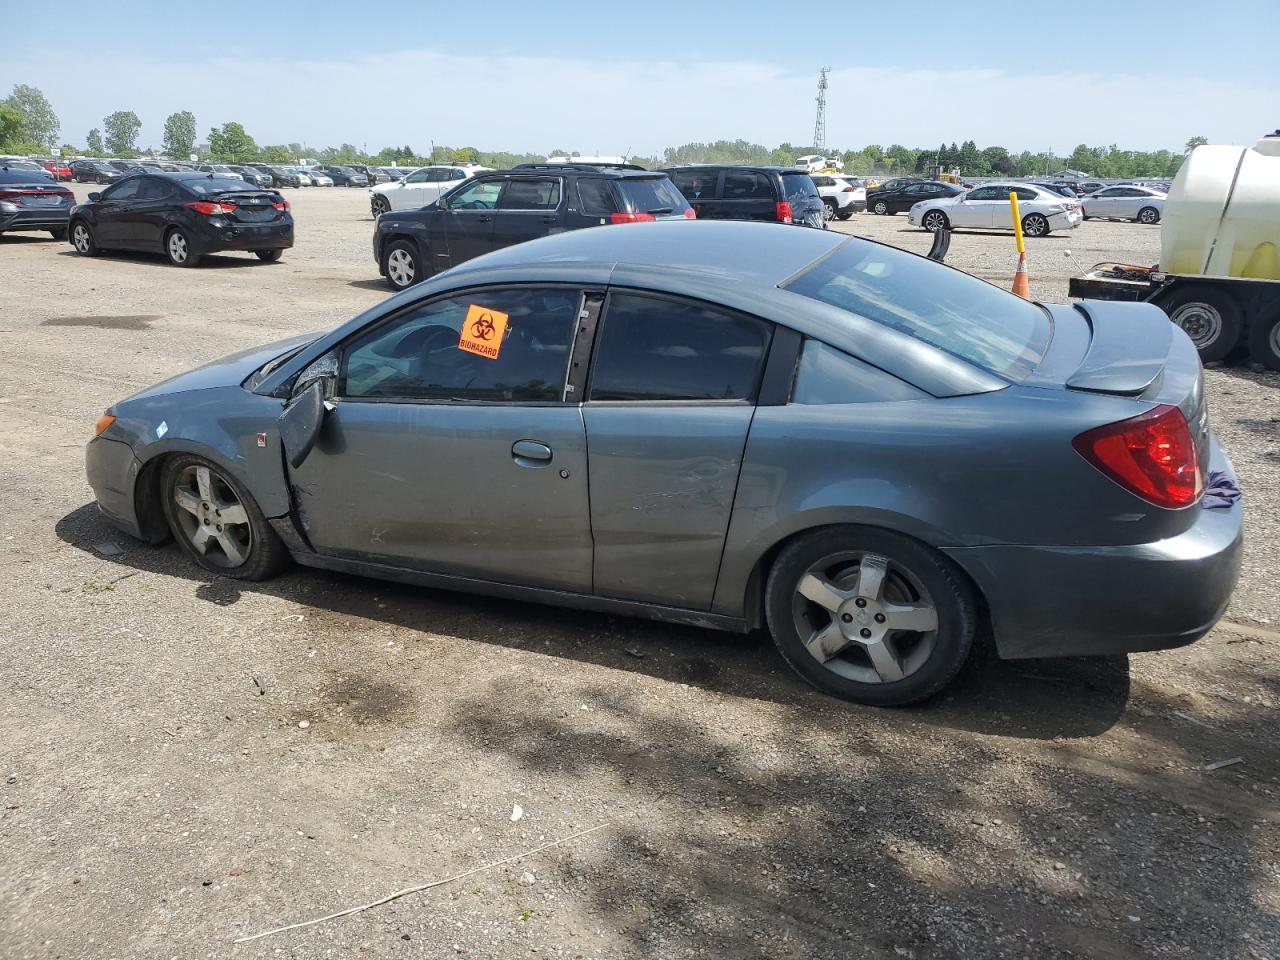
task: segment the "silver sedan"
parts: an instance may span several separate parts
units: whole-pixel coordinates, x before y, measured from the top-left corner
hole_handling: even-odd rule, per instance
[[[1085,218],[1130,220],[1146,224],[1156,224],[1161,220],[1166,194],[1151,188],[1138,186],[1118,185],[1104,188],[1084,197],[1082,201]]]

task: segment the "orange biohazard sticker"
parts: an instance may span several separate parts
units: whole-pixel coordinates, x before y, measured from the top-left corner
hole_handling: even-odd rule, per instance
[[[461,330],[458,348],[491,360],[499,357],[509,318],[508,314],[473,304],[469,308]]]

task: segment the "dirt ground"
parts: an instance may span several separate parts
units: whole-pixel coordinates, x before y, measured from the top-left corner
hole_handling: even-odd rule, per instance
[[[299,571],[253,586],[207,575],[170,547],[146,548],[98,520],[83,473],[83,446],[106,405],[139,387],[242,347],[339,322],[386,296],[372,262],[365,190],[293,190],[298,246],[274,266],[231,254],[186,271],[141,254],[79,259],[65,243],[18,235],[0,236],[0,685],[0,957],[7,958],[930,958],[1280,958],[1280,751],[1275,740],[1280,668],[1280,378],[1232,366],[1207,373],[1214,424],[1235,460],[1247,498],[1248,558],[1228,621],[1185,650],[1110,659],[1003,663],[979,656],[939,701],[893,712],[837,703],[794,680],[763,636],[744,637]],[[1097,259],[1157,260],[1158,228],[1090,221],[1071,235],[1031,242],[1032,292],[1062,300],[1068,275]],[[351,916],[237,945],[234,939],[361,904],[413,884],[447,878],[597,826],[578,839]],[[957,234],[949,262],[1007,284],[1014,260],[1009,236]],[[930,240],[898,218],[858,217],[840,227],[922,252]]]

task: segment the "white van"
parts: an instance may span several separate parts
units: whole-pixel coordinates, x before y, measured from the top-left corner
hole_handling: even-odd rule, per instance
[[[807,155],[798,158],[795,163],[795,168],[809,173],[813,173],[827,168],[827,161],[825,157],[818,155]]]

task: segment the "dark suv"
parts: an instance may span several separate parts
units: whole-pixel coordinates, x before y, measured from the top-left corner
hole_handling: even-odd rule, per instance
[[[378,218],[373,237],[373,251],[379,270],[393,289],[403,289],[451,266],[491,251],[555,233],[587,227],[669,219],[693,219],[696,214],[663,172],[579,165],[529,164],[506,170],[479,173],[424,208],[384,213]]]
[[[368,178],[354,168],[342,165],[331,165],[318,168],[333,180],[335,186],[346,187],[365,187],[369,186]]]
[[[769,166],[697,165],[662,168],[694,208],[698,219],[754,220],[787,223],[824,229],[826,225],[823,202],[809,174],[799,169]]]
[[[909,210],[915,203],[946,197],[958,196],[965,189],[955,184],[938,181],[909,178],[899,178],[887,182],[867,190],[867,210],[879,215],[891,215]]]

